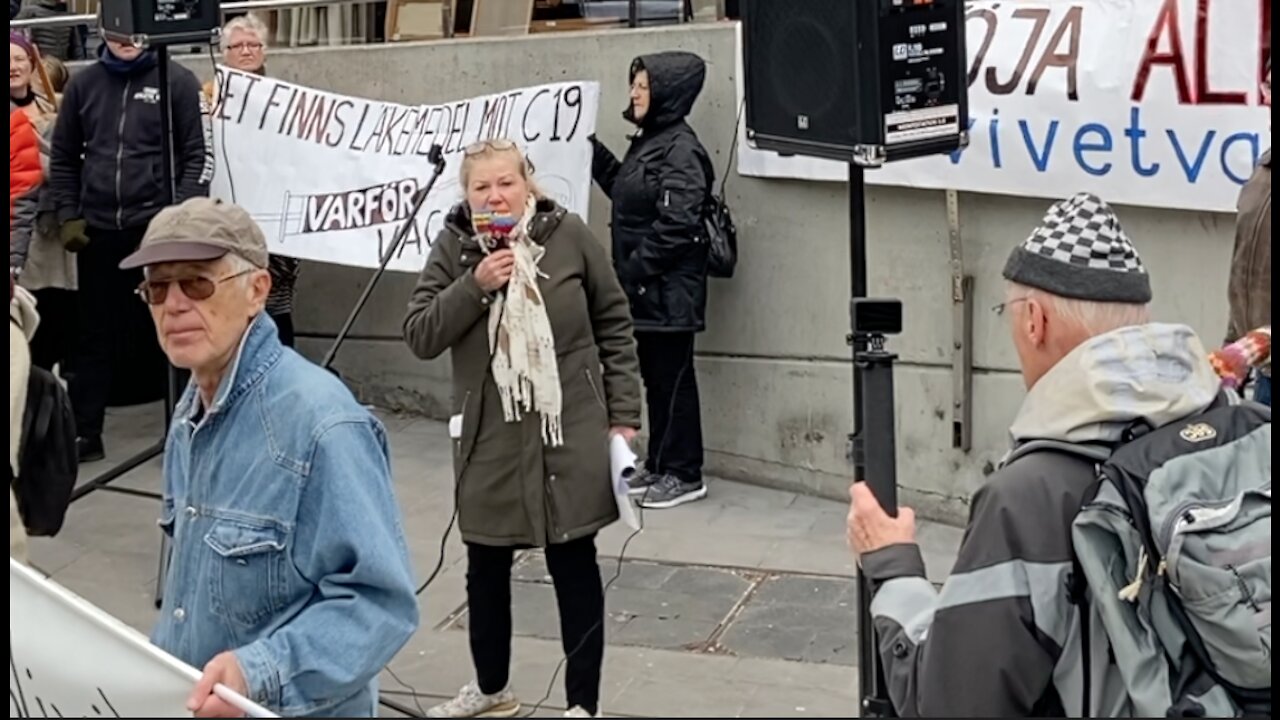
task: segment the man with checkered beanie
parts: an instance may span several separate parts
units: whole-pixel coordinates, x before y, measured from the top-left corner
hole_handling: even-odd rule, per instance
[[[1095,195],[1081,194],[1052,205],[1040,226],[1012,252],[1005,269],[1007,299],[995,309],[1007,318],[1029,393],[1012,425],[1012,450],[973,499],[968,529],[955,567],[940,595],[928,581],[909,509],[890,519],[863,485],[853,487],[848,538],[876,592],[872,610],[891,696],[901,716],[994,717],[1131,717],[1133,710],[1116,664],[1108,659],[1108,642],[1091,642],[1089,662],[1082,662],[1081,607],[1073,603],[1067,580],[1073,568],[1071,525],[1096,477],[1094,461],[1075,454],[1076,446],[1116,445],[1127,427],[1143,419],[1155,429],[1199,413],[1220,399],[1220,384],[1204,347],[1189,326],[1151,323],[1148,306],[1152,298],[1150,277],[1113,209]],[[1083,671],[1092,667],[1089,707],[1084,707]]]

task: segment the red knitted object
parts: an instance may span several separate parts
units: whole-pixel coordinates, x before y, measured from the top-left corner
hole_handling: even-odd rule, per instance
[[[1222,379],[1225,387],[1239,389],[1247,380],[1252,369],[1269,365],[1271,356],[1271,329],[1267,327],[1249,333],[1242,339],[1211,354],[1210,360],[1215,370]]]

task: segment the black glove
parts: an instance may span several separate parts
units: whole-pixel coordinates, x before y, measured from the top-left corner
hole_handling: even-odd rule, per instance
[[[66,251],[73,253],[78,253],[87,247],[90,241],[87,235],[87,224],[83,219],[65,221],[60,228],[60,239]]]

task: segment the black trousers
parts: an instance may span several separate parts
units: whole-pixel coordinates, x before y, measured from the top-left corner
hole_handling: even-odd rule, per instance
[[[695,333],[638,332],[636,336],[642,377],[646,390],[650,435],[646,468],[650,473],[674,475],[684,482],[695,483],[702,482],[704,453],[700,399],[694,363]]]
[[[594,535],[560,545],[546,547],[546,559],[557,597],[563,646],[567,657],[565,685],[568,708],[579,707],[594,715],[598,712],[604,648],[604,597]],[[511,661],[512,625],[511,569],[516,548],[486,546],[468,543],[468,561],[467,582],[470,644],[480,690],[488,696],[508,688]]]
[[[78,254],[79,281],[77,334],[72,354],[72,371],[69,390],[75,414],[78,434],[82,437],[97,437],[102,434],[105,412],[112,395],[114,375],[123,367],[142,374],[162,388],[164,367],[154,327],[147,308],[134,292],[143,280],[142,270],[120,270],[118,264],[139,246],[145,227],[121,231],[89,229],[90,244]]]
[[[59,365],[63,378],[71,372],[69,365],[70,354],[78,331],[77,320],[77,297],[75,291],[53,288],[47,288],[34,291],[40,323],[30,345],[33,366],[50,371]]]

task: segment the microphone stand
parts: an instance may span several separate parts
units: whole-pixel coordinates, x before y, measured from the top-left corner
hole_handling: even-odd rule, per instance
[[[365,288],[321,363],[321,367],[330,371],[339,351],[388,266],[400,250],[433,188],[445,169],[446,163],[441,145],[437,144],[430,148],[428,159],[433,168],[433,173],[424,189],[417,193],[411,212],[397,232],[382,258],[379,266]]]

